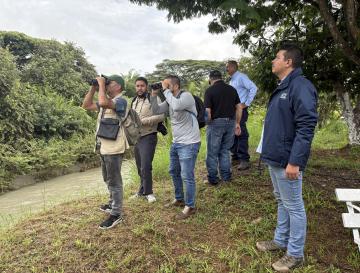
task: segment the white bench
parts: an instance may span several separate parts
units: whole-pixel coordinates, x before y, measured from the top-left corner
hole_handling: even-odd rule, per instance
[[[348,209],[348,213],[342,213],[342,218],[344,227],[347,228],[351,228],[353,232],[354,240],[354,241],[358,246],[360,252],[360,239],[359,235],[360,223],[360,207],[353,203],[360,202],[360,189],[345,189],[339,188],[335,190],[336,196],[338,201],[342,201],[347,203],[346,204]]]

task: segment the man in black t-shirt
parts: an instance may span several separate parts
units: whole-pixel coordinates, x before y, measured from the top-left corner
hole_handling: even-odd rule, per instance
[[[206,90],[204,100],[207,116],[207,153],[206,164],[208,173],[207,182],[211,185],[215,185],[219,183],[218,168],[223,182],[229,182],[231,178],[231,172],[230,149],[232,147],[234,139],[234,129],[235,131],[235,135],[241,135],[240,124],[242,108],[236,89],[224,82],[220,71],[215,70],[210,72],[209,79],[210,87]]]

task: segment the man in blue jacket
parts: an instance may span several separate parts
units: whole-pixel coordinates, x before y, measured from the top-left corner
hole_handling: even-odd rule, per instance
[[[262,251],[286,250],[286,254],[271,266],[279,272],[286,272],[302,264],[304,259],[304,248],[306,233],[306,216],[302,194],[302,177],[309,155],[315,127],[318,119],[317,108],[317,92],[312,83],[303,76],[301,67],[303,56],[301,49],[293,44],[284,44],[277,53],[275,58],[272,62],[272,72],[278,77],[280,81],[277,87],[270,97],[264,124],[263,135],[258,148],[261,153],[261,158],[268,166],[274,189],[274,194],[278,204],[278,218],[273,241],[256,242],[257,248]]]

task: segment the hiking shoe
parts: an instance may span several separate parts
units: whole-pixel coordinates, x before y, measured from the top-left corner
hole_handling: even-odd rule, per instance
[[[100,206],[100,210],[104,212],[110,213],[112,209],[111,205],[107,204],[102,205]]]
[[[211,182],[209,181],[207,177],[203,179],[203,181],[204,185],[211,186],[217,186],[219,183],[219,179],[215,180],[217,181]]]
[[[279,272],[288,272],[293,269],[302,265],[304,261],[304,258],[298,258],[286,255],[283,256],[283,257],[276,262],[272,264],[273,269]]]
[[[124,220],[123,219],[121,216],[122,215],[110,215],[109,218],[102,222],[99,226],[100,229],[108,229],[112,228]]]
[[[134,194],[128,198],[131,200],[137,199],[143,197],[143,196],[138,193]]]
[[[196,208],[192,208],[192,207],[185,206],[185,207],[182,212],[180,212],[177,216],[176,214],[176,219],[179,220],[183,220],[189,217],[194,214],[195,214],[196,210]]]
[[[185,204],[183,200],[179,200],[175,199],[173,201],[164,205],[166,208],[173,207],[181,207],[185,205]]]
[[[263,251],[269,251],[282,250],[286,250],[286,248],[284,247],[282,247],[277,244],[272,240],[270,241],[264,241],[256,242],[256,246],[258,250]]]
[[[250,168],[250,162],[246,161],[241,161],[237,169],[240,170],[246,170]]]
[[[149,194],[144,197],[149,201],[147,202],[152,203],[156,201],[156,199],[154,195],[155,194]]]

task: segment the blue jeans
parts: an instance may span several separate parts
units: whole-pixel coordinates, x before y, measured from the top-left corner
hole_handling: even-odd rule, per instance
[[[290,180],[286,177],[284,168],[269,166],[269,171],[274,189],[274,194],[278,204],[278,213],[277,224],[274,236],[274,240],[279,246],[287,248],[287,254],[296,258],[304,257],[304,249],[306,234],[306,228],[307,222],[303,199],[302,196],[302,173],[300,172],[299,178],[295,180]]]
[[[195,197],[196,189],[194,171],[196,159],[199,151],[200,146],[200,142],[198,143],[190,144],[172,143],[170,150],[170,161],[169,172],[172,178],[174,186],[175,194],[175,200],[185,200],[185,205],[194,208],[195,206]],[[183,182],[185,183],[186,187],[186,196],[184,199]]]
[[[219,181],[218,174],[218,170],[219,168],[220,175],[223,180],[226,181],[230,180],[231,176],[230,148],[232,147],[234,139],[235,120],[231,119],[219,118],[210,122],[207,127],[207,150],[206,165],[208,173],[208,182],[215,184]]]

